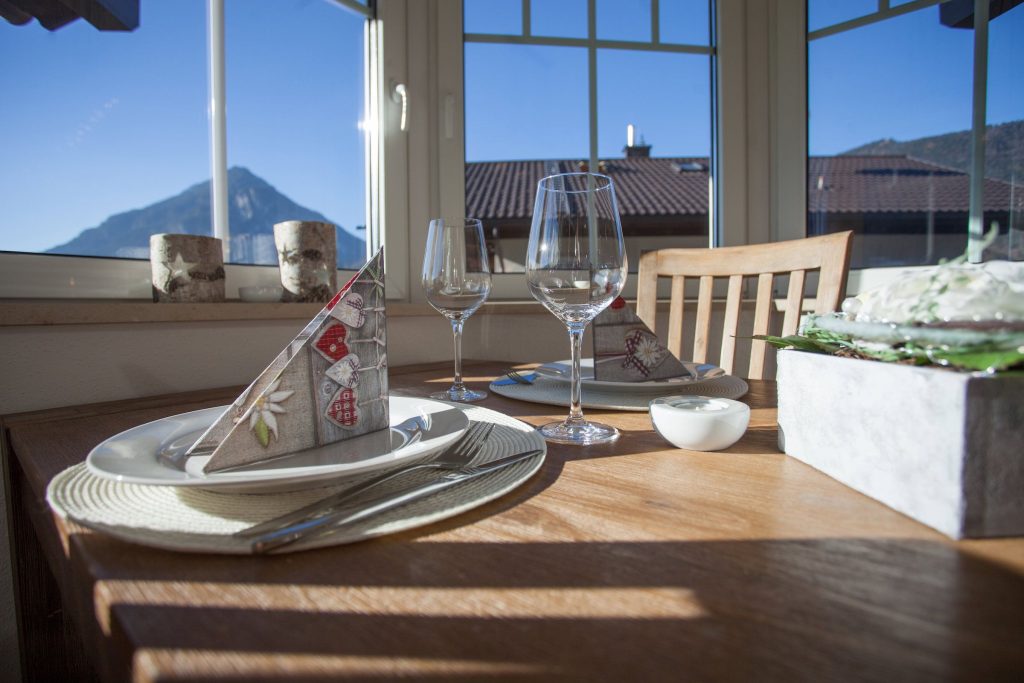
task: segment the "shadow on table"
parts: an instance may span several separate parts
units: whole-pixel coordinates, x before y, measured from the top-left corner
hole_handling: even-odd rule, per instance
[[[240,673],[233,680],[259,680],[289,670],[301,680],[331,680],[341,670],[368,678],[414,671],[419,679],[524,680],[567,678],[594,680],[1020,680],[1024,660],[1024,577],[938,541],[856,538],[695,542],[465,543],[408,542],[401,535],[344,547],[287,556],[252,559],[193,556],[184,564],[171,553],[147,551],[125,556],[126,545],[92,534],[78,539],[104,566],[103,556],[117,552],[126,575],[104,580],[114,638],[127,631],[139,651],[229,659]],[[235,608],[230,602],[261,603],[266,609]],[[180,602],[205,599],[208,606]],[[326,658],[312,665],[308,657]]]

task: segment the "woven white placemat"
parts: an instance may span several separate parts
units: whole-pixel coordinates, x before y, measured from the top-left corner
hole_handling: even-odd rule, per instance
[[[677,385],[660,392],[644,393],[618,392],[590,387],[582,387],[582,404],[583,408],[629,411],[648,411],[649,402],[655,398],[668,395],[689,395],[736,399],[746,394],[749,388],[745,380],[729,375],[692,385]],[[523,401],[567,407],[570,399],[570,387],[569,383],[536,376],[532,384],[521,384],[508,379],[500,379],[490,384],[490,390],[499,395]]]
[[[194,488],[125,484],[91,474],[82,463],[59,473],[48,486],[47,501],[57,514],[81,525],[127,541],[170,550],[227,554],[250,554],[249,541],[232,536],[235,532],[301,507],[367,478],[363,477],[339,485],[281,493],[250,494],[224,493]],[[413,528],[451,517],[494,499],[522,484],[540,468],[544,454],[458,484],[458,485],[303,544],[302,549],[342,544]],[[496,424],[479,458],[481,463],[534,448],[545,452],[545,441],[533,427],[501,413],[481,407],[465,407],[469,420]],[[420,471],[372,489],[365,496],[370,499],[435,478],[438,472]]]

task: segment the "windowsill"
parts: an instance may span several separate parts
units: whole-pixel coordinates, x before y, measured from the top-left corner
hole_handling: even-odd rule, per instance
[[[136,300],[84,299],[0,299],[0,327],[100,324],[219,322],[294,320],[310,320],[321,310],[323,304],[309,303],[256,303],[237,301],[228,301],[220,303],[157,303]],[[545,311],[537,302],[486,302],[475,315],[516,314],[538,314]],[[387,302],[388,316],[434,316],[438,313],[427,304],[416,304],[401,302]]]
[[[145,301],[100,299],[91,300],[75,299],[68,300],[48,299],[0,299],[0,327],[158,323],[232,322],[248,321],[311,320],[323,306],[313,303],[255,303],[236,301],[217,303],[194,303],[159,304]],[[485,302],[475,315],[535,315],[548,313],[538,302],[529,301]],[[427,304],[387,302],[387,314],[392,317],[436,316],[437,312]],[[686,307],[691,313],[696,310],[696,300],[686,299]],[[669,306],[667,301],[659,301],[658,310],[668,311]],[[775,310],[782,310],[784,299],[775,299]],[[814,299],[805,299],[805,307],[813,309]],[[724,300],[716,300],[712,303],[716,308],[724,305]],[[752,301],[743,300],[745,306],[752,305]]]

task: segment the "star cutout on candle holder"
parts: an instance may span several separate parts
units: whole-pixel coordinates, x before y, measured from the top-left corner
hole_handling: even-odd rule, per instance
[[[181,278],[187,282],[191,281],[190,269],[198,265],[196,262],[185,262],[179,252],[173,262],[165,262],[163,266],[167,272],[166,281],[169,282],[177,278]]]

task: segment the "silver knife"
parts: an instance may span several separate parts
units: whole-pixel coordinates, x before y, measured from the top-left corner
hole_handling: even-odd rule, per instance
[[[330,530],[360,521],[372,516],[430,495],[467,480],[490,473],[542,454],[543,450],[532,450],[497,459],[489,462],[448,473],[435,480],[361,506],[356,509],[342,508],[326,515],[294,524],[265,534],[254,539],[251,546],[254,555],[266,553],[303,539],[313,537]]]

